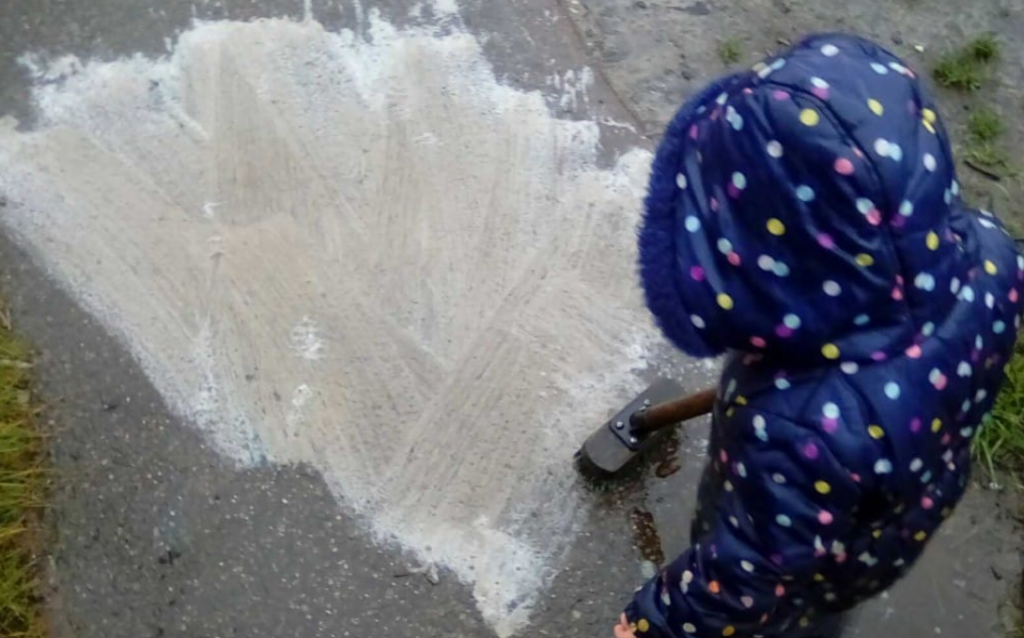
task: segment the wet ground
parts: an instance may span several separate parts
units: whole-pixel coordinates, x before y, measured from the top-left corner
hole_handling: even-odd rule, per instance
[[[0,240],[0,285],[14,308],[18,326],[41,347],[39,370],[59,477],[51,516],[54,532],[50,585],[56,634],[63,637],[350,636],[364,635],[489,636],[466,589],[443,570],[423,569],[396,547],[374,545],[361,521],[336,503],[321,479],[304,465],[240,470],[211,452],[190,426],[173,417],[125,349],[70,300],[26,254],[5,237]],[[724,68],[716,50],[721,39],[739,37],[748,58],[804,31],[829,27],[853,29],[887,42],[923,68],[949,43],[987,29],[1008,35],[1024,32],[1021,3],[985,1],[963,7],[951,2],[851,2],[838,6],[782,0],[747,3],[596,0],[561,4],[534,1],[469,4],[461,11],[470,29],[487,35],[487,55],[503,77],[526,88],[542,88],[551,70],[593,66],[599,77],[590,94],[599,111],[655,138],[681,97]],[[603,636],[629,593],[663,556],[670,559],[685,548],[706,425],[688,427],[675,444],[677,461],[663,456],[632,481],[587,492],[591,506],[559,573],[536,607],[528,634],[544,636]],[[976,487],[909,578],[858,613],[850,636],[868,638],[883,635],[997,637],[1011,620],[1021,569],[1019,504],[1013,496]],[[268,1],[219,3],[95,1],[42,2],[27,10],[10,0],[0,11],[0,110],[31,124],[26,77],[14,60],[25,51],[86,56],[159,55],[194,13],[211,19],[304,14],[301,2]],[[1011,149],[1023,142],[1021,42],[1006,36],[1007,48],[990,95],[1009,117]],[[976,176],[966,178],[1004,214],[1024,221],[1013,180],[992,183]],[[314,16],[336,29],[352,18],[352,6],[314,3]],[[652,144],[616,127],[605,132],[608,155],[627,144]],[[942,94],[955,122],[962,122],[963,98]],[[381,8],[396,20],[407,11],[396,1]],[[569,107],[566,118],[586,115]]]

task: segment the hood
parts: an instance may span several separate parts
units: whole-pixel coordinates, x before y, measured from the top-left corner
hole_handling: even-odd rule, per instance
[[[789,361],[882,360],[927,335],[948,315],[967,276],[960,237],[950,229],[950,219],[960,210],[959,189],[946,133],[934,102],[910,68],[886,50],[856,36],[816,35],[747,71],[721,79],[687,102],[669,125],[655,158],[639,239],[640,276],[648,305],[668,339],[692,356],[714,356],[728,349],[784,355]]]

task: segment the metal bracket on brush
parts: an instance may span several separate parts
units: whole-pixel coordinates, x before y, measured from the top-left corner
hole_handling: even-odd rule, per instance
[[[639,450],[647,438],[657,431],[710,412],[713,408],[717,389],[709,389],[677,400],[653,405],[649,398],[637,399],[608,424],[618,439],[633,452]],[[621,418],[628,413],[628,418]]]
[[[620,418],[609,424],[613,431],[622,443],[634,451],[638,450],[643,444],[647,437],[651,434],[650,430],[644,427],[646,422],[645,413],[651,405],[650,399],[644,399],[642,404],[635,412],[631,413],[625,421]]]

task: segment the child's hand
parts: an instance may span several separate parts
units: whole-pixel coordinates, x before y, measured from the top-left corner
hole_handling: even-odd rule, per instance
[[[620,623],[614,627],[614,638],[636,638],[634,631],[631,628],[625,614],[621,614]]]

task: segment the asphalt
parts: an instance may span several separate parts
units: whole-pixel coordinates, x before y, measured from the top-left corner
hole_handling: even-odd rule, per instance
[[[410,635],[417,636],[489,636],[466,588],[443,570],[424,573],[400,548],[374,543],[360,520],[332,498],[320,477],[304,466],[237,468],[210,451],[193,428],[173,416],[125,348],[76,305],[7,235],[0,238],[0,288],[12,306],[17,327],[39,346],[38,371],[56,475],[53,505],[48,516],[52,539],[47,584],[55,634],[61,638]],[[685,77],[623,64],[670,55],[658,33],[676,23],[641,15],[655,5],[677,5],[694,20],[719,16],[724,24],[742,24],[742,13],[721,3],[548,2],[544,0],[496,3],[480,1],[462,7],[467,28],[487,35],[486,50],[499,75],[514,84],[538,89],[550,67],[593,66],[599,73],[592,95],[605,113],[655,135],[672,102],[712,70],[709,60]],[[623,484],[587,492],[592,505],[559,574],[536,607],[529,634],[545,636],[606,636],[621,606],[652,566],[644,560],[671,557],[685,548],[705,425],[686,429],[676,452],[681,470],[662,479],[652,466]],[[1010,619],[1021,568],[1019,502],[1009,494],[976,486],[910,577],[856,615],[850,636],[867,638],[881,635],[998,637]],[[108,58],[132,54],[161,55],[194,15],[206,19],[249,19],[261,16],[303,16],[301,1],[214,2],[197,6],[185,1],[73,0],[23,4],[8,0],[0,10],[0,111],[33,125],[26,78],[15,59],[27,51]],[[333,29],[352,25],[350,5],[314,3],[314,16]],[[690,27],[688,47],[713,50],[719,31]],[[626,142],[652,144],[616,129],[604,139],[609,158]],[[384,15],[400,24],[404,2],[377,3]],[[655,73],[671,78],[656,92],[643,88]],[[769,3],[792,10],[801,3]]]

